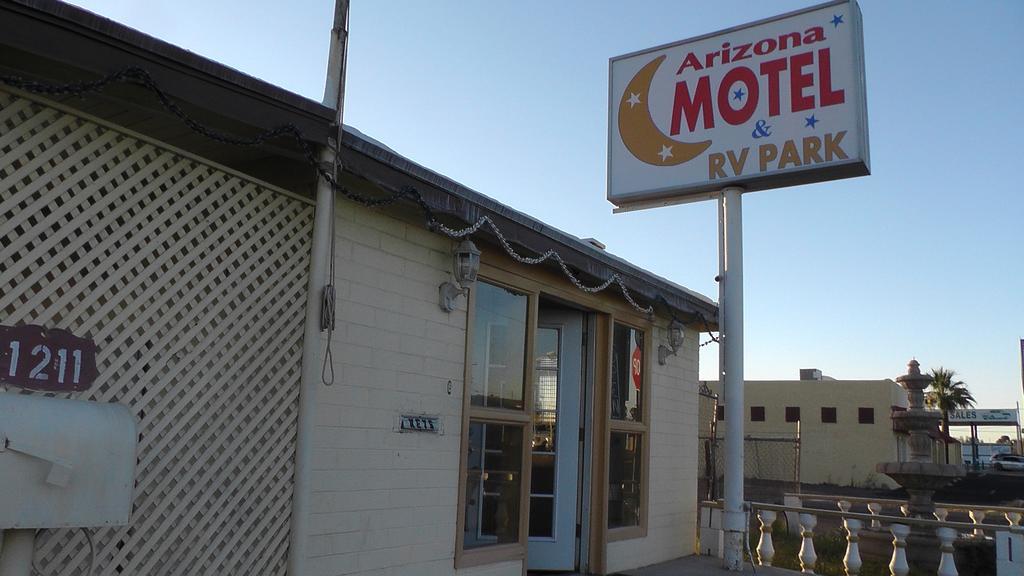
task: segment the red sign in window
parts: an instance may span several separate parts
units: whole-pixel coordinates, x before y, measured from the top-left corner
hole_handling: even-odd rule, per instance
[[[631,361],[631,374],[634,385],[637,390],[641,390],[642,376],[642,354],[641,347],[634,345]]]

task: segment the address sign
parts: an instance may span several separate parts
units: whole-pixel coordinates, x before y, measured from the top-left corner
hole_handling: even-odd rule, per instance
[[[87,390],[93,383],[98,375],[96,363],[96,346],[92,340],[75,336],[66,330],[47,328],[35,325],[29,325],[13,327],[0,325],[0,383],[38,391],[72,392]]]

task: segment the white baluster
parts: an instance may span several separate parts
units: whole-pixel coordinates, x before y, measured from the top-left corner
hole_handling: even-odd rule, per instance
[[[910,530],[908,526],[900,524],[892,524],[889,528],[894,537],[893,542],[893,554],[889,565],[891,576],[906,576],[909,572],[909,566],[907,562],[906,551],[906,538],[909,534]]]
[[[844,500],[840,500],[836,503],[838,507],[841,512],[846,513],[850,511],[851,507],[851,502]]]
[[[868,510],[872,515],[877,517],[880,513],[882,509],[881,504],[872,502],[867,505]],[[870,528],[876,530],[881,529],[881,524],[876,518],[871,520]]]
[[[772,538],[772,526],[776,518],[776,512],[767,510],[761,510],[757,513],[761,524],[761,537],[757,549],[759,563],[763,566],[771,566],[775,551]]]
[[[1011,526],[1015,526],[1021,521],[1022,514],[1017,512],[1006,512],[1005,516],[1008,522]]]
[[[958,576],[958,572],[955,565],[953,543],[957,536],[956,530],[952,528],[944,527],[936,529],[936,533],[940,542],[941,559],[936,576]]]
[[[848,534],[848,546],[843,561],[848,576],[855,576],[859,574],[862,563],[859,550],[859,532],[862,527],[861,521],[854,519],[844,519],[844,525]]]
[[[939,522],[945,522],[948,515],[948,510],[944,508],[936,508],[933,514]]]
[[[970,517],[975,525],[974,534],[975,538],[984,538],[984,530],[980,527],[987,513],[985,510],[972,510],[969,511]]]
[[[804,513],[799,515],[799,522],[802,528],[802,542],[798,557],[801,563],[802,573],[809,574],[814,574],[814,568],[817,558],[813,542],[813,530],[817,522],[816,516]]]

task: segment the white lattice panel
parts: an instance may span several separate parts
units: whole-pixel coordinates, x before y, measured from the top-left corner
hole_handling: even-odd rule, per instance
[[[184,155],[34,101],[0,92],[0,324],[34,324],[62,328],[96,339],[100,379],[81,398],[128,404],[140,419],[139,458],[132,524],[126,528],[95,530],[96,575],[195,574],[284,574],[289,532],[303,327],[314,208],[308,203]],[[35,557],[44,575],[85,575],[90,549],[81,531],[57,531],[40,534]]]

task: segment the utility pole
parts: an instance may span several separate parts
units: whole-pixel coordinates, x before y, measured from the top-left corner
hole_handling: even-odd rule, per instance
[[[316,392],[321,384],[330,384],[323,381],[323,360],[325,355],[320,344],[331,346],[330,338],[324,338],[321,333],[333,328],[333,314],[324,315],[325,310],[334,310],[333,274],[335,201],[334,185],[318,173],[316,188],[316,205],[307,299],[295,463],[295,476],[288,559],[288,576],[305,576],[308,572],[306,568],[308,533],[311,510],[311,481]],[[342,146],[345,73],[347,53],[349,0],[336,0],[331,37],[328,67],[325,85],[324,104],[333,108],[335,129],[326,146],[321,147],[318,160],[321,166],[336,180],[341,169],[336,152]]]

